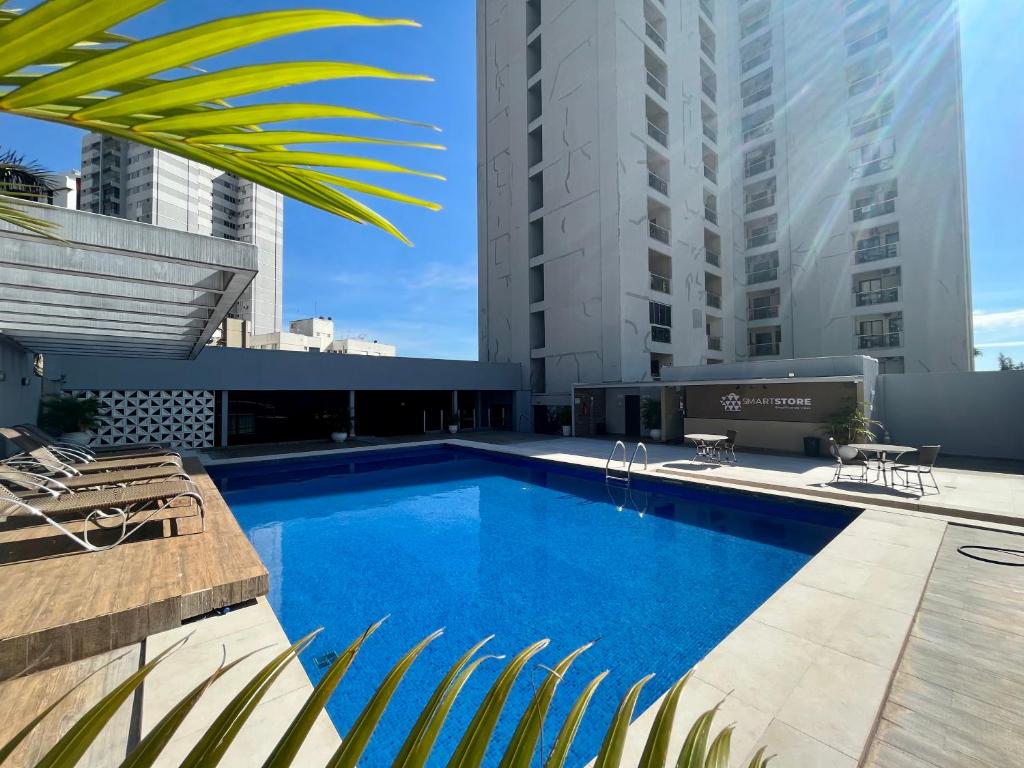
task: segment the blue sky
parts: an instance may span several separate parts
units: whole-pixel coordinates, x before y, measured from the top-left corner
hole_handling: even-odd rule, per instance
[[[402,355],[476,359],[477,352],[476,235],[475,0],[297,0],[248,0],[246,10],[319,6],[419,20],[423,29],[359,29],[306,34],[261,45],[248,54],[221,58],[225,65],[272,59],[340,59],[433,75],[435,83],[353,80],[290,88],[288,100],[320,100],[440,124],[445,153],[411,149],[366,150],[370,154],[445,175],[447,182],[378,175],[371,180],[440,202],[445,208],[437,213],[379,201],[374,206],[397,223],[416,245],[411,249],[374,228],[356,226],[298,203],[286,202],[284,321],[316,314],[333,316],[338,335],[359,334],[397,344]],[[1017,229],[1024,206],[1024,186],[1017,180],[1024,166],[1024,145],[1019,141],[1024,119],[1024,101],[1017,97],[1024,56],[1018,37],[1024,26],[1024,4],[1018,0],[961,0],[967,149],[976,342],[983,352],[978,368],[995,368],[998,352],[1024,358],[1024,262]],[[56,170],[80,166],[80,133],[72,129],[16,118],[0,117],[0,146],[12,147]],[[198,0],[170,0],[122,29],[141,37],[222,15],[229,6]],[[393,137],[434,141],[437,134],[416,129],[388,127],[382,132]],[[382,129],[350,120],[339,129],[370,136]]]

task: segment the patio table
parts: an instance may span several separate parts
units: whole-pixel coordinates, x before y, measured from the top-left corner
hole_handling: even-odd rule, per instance
[[[917,448],[910,446],[887,444],[865,443],[860,444],[852,442],[849,446],[856,449],[867,456],[869,454],[874,454],[878,462],[884,485],[888,486],[887,473],[887,464],[891,463],[895,464],[903,454],[916,452]],[[891,453],[896,454],[895,458],[890,462],[887,455]]]
[[[720,463],[719,450],[719,444],[728,440],[727,435],[708,434],[698,433],[684,435],[685,438],[694,442],[697,448],[697,452],[695,458],[703,458]]]

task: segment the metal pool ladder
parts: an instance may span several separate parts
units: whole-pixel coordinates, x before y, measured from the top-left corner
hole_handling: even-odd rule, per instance
[[[631,481],[631,475],[632,467],[637,457],[642,448],[644,460],[644,467],[646,471],[648,464],[648,455],[645,443],[639,442],[636,447],[627,465],[626,459],[627,451],[625,443],[621,440],[616,442],[606,462],[606,482],[620,482],[629,485]],[[613,467],[612,463],[617,451],[621,446],[622,452],[621,466]]]

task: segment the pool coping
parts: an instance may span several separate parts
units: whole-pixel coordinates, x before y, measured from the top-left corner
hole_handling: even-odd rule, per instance
[[[747,494],[844,508],[857,514],[851,523],[696,664],[676,713],[672,749],[677,751],[691,723],[700,713],[720,704],[715,728],[733,722],[733,754],[748,757],[763,743],[784,763],[855,768],[867,750],[948,523],[941,516],[804,493],[703,478],[673,477],[653,469],[634,471],[635,475],[661,484],[711,487]],[[478,452],[502,454],[555,464],[602,469],[605,463],[586,456],[533,456],[529,449],[449,438],[428,441],[221,460],[202,458],[205,466],[222,466],[285,459],[359,454],[436,446],[453,446]],[[626,744],[626,765],[638,761],[661,698],[632,722]]]

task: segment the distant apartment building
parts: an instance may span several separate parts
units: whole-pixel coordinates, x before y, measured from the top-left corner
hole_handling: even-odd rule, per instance
[[[248,346],[255,349],[333,353],[339,354],[395,357],[397,352],[396,346],[358,338],[334,339],[334,321],[329,317],[320,316],[316,317],[291,321],[288,332],[277,332],[266,334],[251,335],[248,339]]]
[[[88,134],[83,140],[80,209],[183,231],[215,236],[255,244],[259,254],[258,276],[234,306],[230,316],[246,321],[248,333],[263,334],[280,331],[282,322],[283,227],[283,199],[280,194],[222,171],[135,143],[97,134]]]
[[[478,126],[480,359],[523,363],[535,406],[566,404],[571,384],[657,380],[663,367],[777,358],[862,354],[878,358],[884,372],[971,370],[973,360],[959,38],[955,0],[606,0],[568,4],[551,0],[478,0]]]

